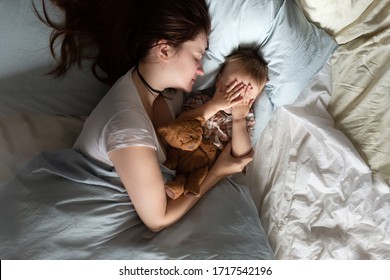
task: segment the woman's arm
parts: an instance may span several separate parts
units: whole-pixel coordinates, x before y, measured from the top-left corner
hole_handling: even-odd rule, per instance
[[[150,230],[157,232],[179,220],[204,194],[220,180],[225,177],[241,171],[253,158],[252,154],[238,159],[231,156],[230,151],[231,146],[227,145],[225,149],[221,154],[201,185],[201,192],[199,197],[192,197],[182,196],[175,200],[171,200],[166,196],[163,179],[159,164],[157,160],[156,153],[153,148],[136,146],[128,147],[111,151],[109,155],[114,164],[116,170],[122,181],[137,212],[141,219]]]

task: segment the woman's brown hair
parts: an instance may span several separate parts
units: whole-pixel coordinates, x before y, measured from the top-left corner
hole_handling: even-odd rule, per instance
[[[49,73],[58,76],[64,75],[73,65],[80,67],[84,58],[92,61],[91,70],[98,79],[108,84],[112,84],[132,67],[137,65],[146,55],[149,49],[153,47],[159,40],[166,39],[171,46],[178,47],[183,43],[194,38],[202,32],[210,33],[210,20],[207,6],[204,0],[193,0],[189,1],[177,0],[50,0],[53,4],[61,9],[65,15],[63,22],[56,22],[51,19],[46,4],[47,0],[42,0],[43,10],[43,15],[39,14],[38,10],[34,5],[34,10],[41,20],[53,29],[50,41],[50,49],[53,56],[58,61],[58,65]],[[55,46],[60,42],[58,52]],[[102,76],[101,69],[105,73]]]

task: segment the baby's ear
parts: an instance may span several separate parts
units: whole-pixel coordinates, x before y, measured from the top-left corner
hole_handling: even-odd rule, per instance
[[[249,107],[251,108],[256,100],[257,99],[251,99],[249,102]]]

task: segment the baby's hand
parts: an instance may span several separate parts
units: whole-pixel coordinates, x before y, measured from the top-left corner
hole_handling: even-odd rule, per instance
[[[240,96],[244,93],[245,89],[245,85],[242,83],[237,82],[239,81],[234,81],[227,87],[225,91],[222,90],[222,84],[217,82],[216,91],[212,99],[212,101],[218,109],[219,110],[225,110],[234,106],[242,101],[242,97]]]
[[[242,94],[241,95],[241,102],[240,102],[232,107],[232,116],[234,120],[245,119],[248,114],[252,105],[253,105],[254,100],[252,97],[252,91],[253,89],[251,85],[246,85]]]

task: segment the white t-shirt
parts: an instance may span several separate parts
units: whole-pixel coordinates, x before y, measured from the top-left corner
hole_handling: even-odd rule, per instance
[[[130,146],[146,146],[154,148],[156,150],[159,162],[163,163],[166,159],[165,155],[161,147],[152,123],[147,114],[144,108],[136,88],[132,79],[132,75],[133,68],[116,82],[92,112],[85,123],[82,131],[75,143],[74,148],[90,158],[110,166],[114,166],[107,153],[110,151]],[[166,98],[166,101],[173,118],[176,118],[182,104],[184,97],[182,92],[177,92],[170,98]]]

